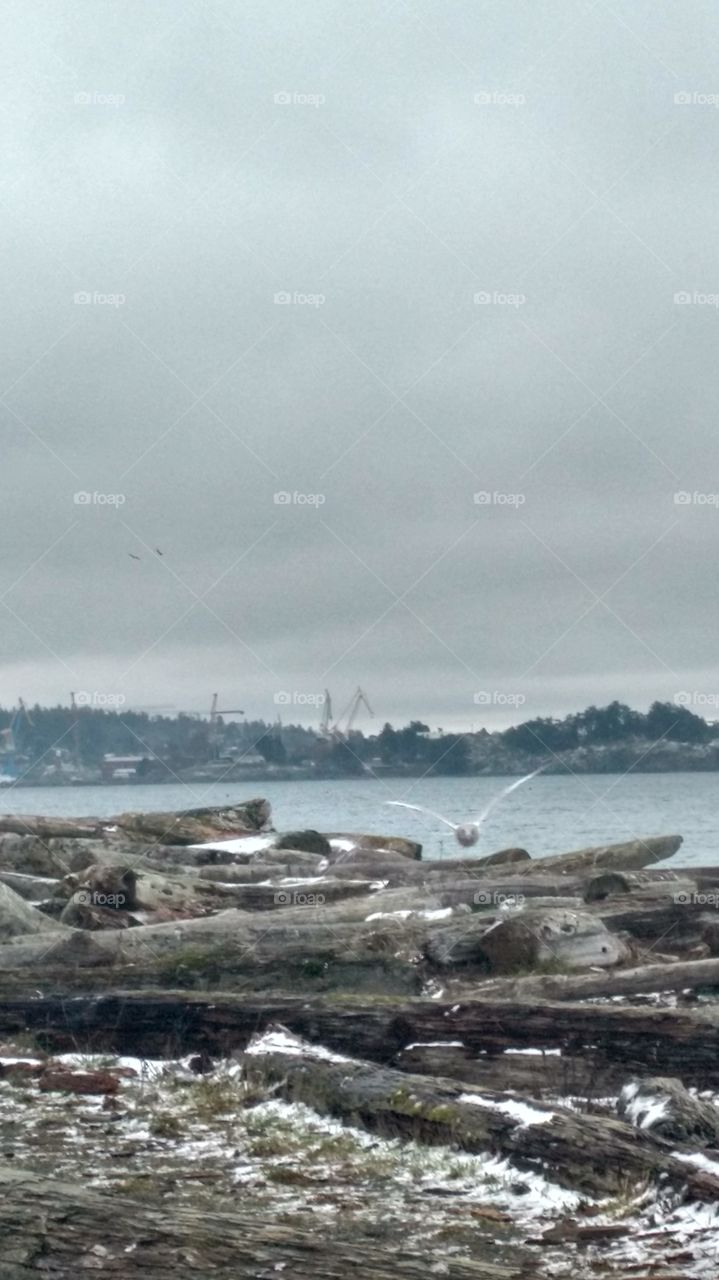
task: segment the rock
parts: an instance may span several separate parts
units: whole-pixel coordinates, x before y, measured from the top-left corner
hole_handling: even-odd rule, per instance
[[[68,876],[62,883],[61,892],[69,893],[76,901],[89,905],[102,906],[113,910],[128,911],[135,909],[139,906],[136,887],[138,876],[134,868],[126,865],[93,864],[81,873]]]
[[[629,958],[629,950],[623,940],[609,931],[601,920],[585,912],[556,907],[544,909],[529,908],[503,918],[488,926],[478,943],[489,959],[493,973],[508,974],[524,968],[533,968],[544,965],[573,970],[596,966],[604,968],[611,967]]]
[[[170,845],[192,845],[255,834],[268,829],[271,815],[269,802],[263,799],[254,799],[234,806],[196,808],[181,812],[150,813],[132,812],[122,814],[111,820],[120,830],[141,840],[152,839]]]
[[[80,901],[73,896],[59,915],[59,923],[76,928],[93,931],[108,929],[126,929],[139,924],[131,914],[105,906],[95,905],[90,901]]]
[[[325,836],[313,829],[308,829],[300,831],[292,832],[283,835],[275,842],[273,847],[278,850],[284,850],[301,851],[316,854],[323,858],[328,858],[332,851],[329,841]]]
[[[109,1071],[77,1071],[60,1067],[52,1067],[44,1070],[39,1078],[39,1087],[41,1091],[61,1091],[79,1094],[115,1094],[119,1088],[119,1077]]]
[[[617,1105],[618,1114],[637,1128],[673,1142],[691,1143],[714,1147],[719,1146],[719,1110],[710,1103],[702,1101],[691,1094],[677,1077],[646,1077],[641,1080],[634,1080],[625,1085],[620,1094]]]

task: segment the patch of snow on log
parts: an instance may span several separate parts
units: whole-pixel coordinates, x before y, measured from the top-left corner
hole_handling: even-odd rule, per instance
[[[540,1056],[562,1056],[562,1050],[558,1048],[549,1048],[545,1049],[533,1048],[508,1048],[504,1050],[505,1055]]]
[[[407,1045],[402,1052],[406,1052],[409,1050],[420,1048],[446,1048],[455,1047],[464,1048],[464,1041],[452,1040],[454,1041],[423,1042],[419,1042]]]
[[[231,853],[255,853],[272,846],[277,838],[276,833],[268,835],[246,836],[212,841],[188,847],[195,849],[207,849],[223,851]]]
[[[348,1057],[331,1052],[322,1046],[309,1043],[281,1028],[273,1028],[252,1038],[245,1051],[247,1055],[261,1055],[275,1053],[291,1054],[295,1056],[300,1055],[337,1063],[347,1063],[353,1061]]]
[[[429,920],[438,920],[450,918],[453,913],[453,907],[422,910],[398,910],[391,912],[376,912],[369,915],[365,918],[367,922],[383,919],[397,919],[406,920],[411,918]]]
[[[554,1117],[554,1111],[541,1111],[532,1107],[527,1103],[518,1099],[510,1099],[499,1101],[478,1095],[465,1093],[460,1095],[458,1099],[460,1103],[474,1104],[496,1109],[504,1113],[524,1127],[529,1125],[549,1123]]]
[[[719,1160],[713,1160],[700,1152],[673,1152],[672,1157],[678,1160],[683,1161],[714,1175],[719,1177]]]

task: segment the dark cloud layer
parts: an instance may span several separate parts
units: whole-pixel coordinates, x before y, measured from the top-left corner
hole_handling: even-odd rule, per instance
[[[205,707],[214,688],[255,716],[274,716],[276,693],[333,691],[339,703],[361,682],[382,720],[421,714],[443,726],[495,725],[618,697],[633,703],[717,690],[713,572],[719,522],[716,193],[719,88],[713,59],[719,16],[709,0],[684,11],[670,0],[373,2],[353,7],[327,0],[257,3],[9,0],[3,12],[0,212],[4,325],[0,358],[2,702],[67,700],[70,688],[121,693],[129,703]],[[309,718],[300,701],[285,718]]]

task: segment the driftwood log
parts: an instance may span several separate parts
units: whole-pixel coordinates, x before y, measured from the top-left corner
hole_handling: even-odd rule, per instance
[[[39,1177],[28,1170],[0,1168],[0,1236],[2,1240],[1,1280],[29,1280],[34,1277],[76,1280],[79,1275],[99,1273],[122,1280],[185,1280],[190,1277],[224,1280],[267,1280],[278,1275],[297,1280],[427,1280],[427,1256],[410,1253],[402,1243],[394,1250],[379,1247],[365,1238],[355,1243],[318,1230],[300,1230],[247,1213],[214,1213],[207,1209],[179,1208],[166,1203],[154,1209],[139,1201],[100,1192],[77,1183]],[[523,1267],[497,1265],[477,1258],[465,1261],[448,1258],[441,1274],[448,1280],[518,1280],[526,1273]]]
[[[671,1156],[672,1144],[637,1132],[629,1124],[610,1118],[580,1114],[560,1106],[528,1106],[507,1093],[467,1092],[461,1084],[440,1078],[406,1074],[367,1063],[327,1061],[310,1056],[271,1052],[244,1055],[243,1062],[248,1079],[275,1086],[277,1095],[288,1101],[301,1101],[317,1110],[387,1135],[435,1144],[452,1145],[466,1152],[499,1154],[566,1187],[599,1196],[625,1189],[627,1180],[660,1179],[700,1200],[719,1201],[719,1176],[699,1170]]]
[[[6,1035],[28,1030],[53,1052],[65,1049],[104,1050],[150,1057],[205,1050],[219,1055],[243,1050],[254,1033],[277,1021],[301,1037],[347,1055],[385,1064],[394,1063],[407,1045],[459,1041],[470,1053],[499,1057],[507,1049],[559,1049],[571,1058],[582,1058],[595,1067],[609,1063],[627,1076],[658,1075],[678,1076],[689,1084],[704,1088],[719,1086],[719,1011],[562,1003],[523,1003],[486,999],[451,1004],[445,1001],[330,999],[284,996],[256,998],[214,993],[121,991],[106,994],[51,996],[7,994],[0,1003],[0,1033]]]
[[[130,812],[121,814],[108,821],[107,826],[116,826],[123,832],[139,840],[159,841],[169,845],[188,845],[252,834],[266,830],[270,823],[270,805],[265,799],[253,799],[233,806],[193,808],[182,812]]]

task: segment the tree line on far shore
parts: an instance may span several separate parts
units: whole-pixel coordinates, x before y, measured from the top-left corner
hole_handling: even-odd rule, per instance
[[[346,737],[323,736],[317,729],[295,724],[283,726],[259,720],[209,724],[209,720],[186,714],[171,716],[122,709],[50,707],[34,707],[20,719],[10,710],[0,710],[0,731],[5,730],[3,742],[30,763],[50,760],[59,753],[82,767],[98,767],[105,754],[144,757],[146,775],[163,766],[176,773],[206,761],[236,758],[276,767],[311,766],[321,774],[359,775],[370,768],[452,775],[463,774],[524,760],[531,766],[544,759],[555,760],[583,748],[631,748],[632,744],[683,744],[691,749],[719,741],[719,729],[685,706],[655,701],[645,714],[617,701],[601,708],[593,706],[560,719],[539,716],[501,731],[466,734],[435,731],[419,719],[397,729],[387,722],[377,733],[367,734],[355,729]]]

